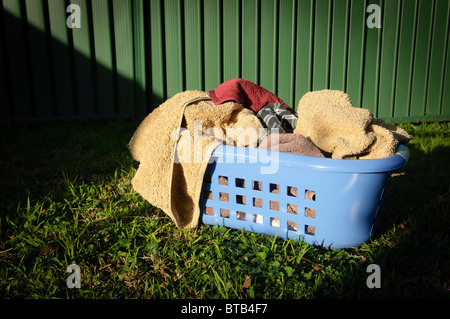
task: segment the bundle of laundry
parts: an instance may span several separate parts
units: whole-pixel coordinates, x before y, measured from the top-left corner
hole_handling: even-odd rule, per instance
[[[372,159],[386,157],[394,155],[400,142],[406,144],[412,138],[406,131],[392,124],[387,124],[381,119],[374,119],[372,113],[366,109],[354,107],[348,95],[342,91],[334,90],[321,90],[306,93],[300,100],[297,108],[298,116],[297,125],[294,132],[310,139],[313,143],[330,157],[338,159]]]
[[[306,93],[298,103],[298,114],[275,95],[250,81],[242,79],[234,79],[223,83],[214,90],[208,92],[198,91],[186,91],[177,94],[167,100],[149,114],[138,127],[129,144],[133,158],[140,163],[132,182],[133,188],[154,206],[164,211],[179,228],[196,227],[200,213],[199,203],[204,174],[212,153],[217,146],[224,144],[247,147],[255,147],[312,156],[352,159],[362,159],[386,157],[394,154],[399,143],[407,143],[411,138],[408,133],[392,124],[386,124],[382,119],[374,119],[370,111],[352,106],[350,99],[346,93],[334,90],[325,90]],[[271,129],[276,129],[278,133],[273,133]]]
[[[259,140],[259,136],[252,137],[248,135],[248,128],[253,128],[256,134],[264,130],[259,120],[252,111],[235,102],[225,102],[218,106],[213,103],[206,92],[196,91],[187,91],[178,94],[167,100],[147,116],[139,126],[130,141],[129,146],[134,159],[141,162],[132,181],[133,188],[154,206],[164,211],[175,223],[178,228],[195,227],[198,222],[200,211],[199,202],[204,173],[212,152],[219,144],[230,144],[238,146],[254,146],[253,140]],[[226,134],[226,129],[234,129],[235,134],[231,137]],[[239,136],[240,131],[245,132],[244,136]]]

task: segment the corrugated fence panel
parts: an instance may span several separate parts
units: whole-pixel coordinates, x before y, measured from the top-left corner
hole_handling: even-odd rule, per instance
[[[150,20],[147,26],[150,30],[146,33],[149,35],[146,39],[150,44],[146,57],[146,59],[150,61],[149,66],[147,69],[150,74],[146,77],[151,80],[147,89],[151,92],[151,95],[148,103],[153,107],[159,104],[166,95],[166,86],[165,84],[166,80],[165,61],[164,32],[163,6],[159,0],[151,0],[149,6],[148,11],[145,11],[145,17],[147,21]]]
[[[244,0],[242,3],[242,50],[241,56],[242,62],[242,77],[256,83],[259,82],[258,76],[259,66],[259,29],[260,31],[259,22],[259,4],[257,0]]]
[[[92,33],[92,21],[89,21],[88,8],[86,0],[71,0],[70,3],[78,5],[80,8],[80,17],[81,21],[85,21],[84,25],[80,28],[74,28],[70,34],[72,35],[73,51],[73,69],[75,73],[75,82],[76,92],[75,96],[76,102],[76,113],[80,115],[90,115],[95,114],[94,81],[95,80],[91,66],[93,48],[90,42],[90,33]]]
[[[222,49],[221,45],[222,41],[221,28],[221,2],[218,0],[204,0],[204,15],[203,19],[204,25],[204,64],[205,90],[211,90],[218,86],[222,81],[222,62],[221,55]]]
[[[289,105],[294,105],[293,97],[294,91],[294,79],[295,71],[294,67],[295,55],[295,25],[296,21],[295,16],[295,1],[291,0],[287,0],[279,2],[279,15],[281,18],[279,21],[279,28],[278,37],[279,41],[278,46],[278,63],[277,86],[277,91],[275,92],[283,101]]]
[[[432,20],[431,20],[433,9],[434,1],[421,1],[418,7],[418,11],[416,23],[416,33],[413,64],[414,63],[412,83],[411,91],[410,114],[423,114],[425,110],[425,106],[427,85],[428,84],[426,80],[428,78],[430,45],[432,26]],[[425,50],[421,48],[426,48]]]
[[[4,48],[7,62],[5,66],[8,70],[9,79],[8,79],[10,90],[12,117],[20,116],[31,117],[33,113],[33,103],[30,83],[29,60],[25,32],[26,30],[23,26],[22,22],[25,17],[19,1],[14,0],[3,0],[3,8],[8,14],[4,16],[4,24],[10,27],[5,29]]]
[[[311,83],[312,75],[313,48],[314,12],[314,2],[311,0],[299,0],[297,8],[297,22],[296,37],[297,41],[296,46],[296,64],[295,66],[296,70],[295,77],[296,81],[295,92],[295,99],[296,104],[304,94],[312,89],[312,81]]]
[[[444,78],[445,57],[446,43],[448,36],[448,11],[449,5],[448,1],[442,0],[436,0],[433,21],[433,28],[430,51],[430,62],[429,67],[426,106],[425,112],[432,114],[439,114],[439,111],[441,103]]]
[[[449,8],[447,10],[447,29],[446,40],[447,44],[445,48],[446,48],[446,54],[444,54],[445,63],[445,68],[442,69],[443,75],[442,92],[440,110],[439,114],[450,114],[450,61],[449,57],[450,49],[450,40],[449,42],[450,34],[450,3],[448,3]]]
[[[134,63],[134,77],[135,85],[134,89],[135,97],[135,107],[134,114],[136,118],[142,118],[147,115],[146,104],[147,97],[146,90],[147,86],[146,71],[146,65],[147,65],[145,53],[145,34],[144,11],[144,4],[143,0],[133,0],[132,12],[133,28]]]
[[[331,34],[329,33],[331,28],[330,21],[332,15],[330,13],[332,1],[324,0],[317,0],[316,2],[314,20],[315,20],[314,35],[314,49],[313,72],[313,90],[318,90],[327,89],[329,86],[329,74],[330,52],[330,38]]]
[[[223,80],[225,81],[234,78],[240,77],[241,67],[241,63],[240,54],[241,50],[240,21],[240,0],[229,0],[227,1],[223,1],[222,6],[222,32],[223,54]]]
[[[172,96],[184,90],[183,79],[184,62],[183,55],[182,27],[181,25],[182,21],[181,16],[181,0],[164,0],[164,9],[165,47],[166,57],[165,58],[166,74],[166,79],[167,95]]]
[[[385,27],[381,29],[381,37],[382,43],[380,61],[379,65],[380,69],[378,80],[378,99],[376,107],[376,115],[380,117],[389,117],[393,116],[394,97],[396,85],[395,78],[397,66],[398,42],[400,15],[400,11],[399,10],[401,3],[400,1],[387,1],[383,3],[384,9],[383,23]]]
[[[377,117],[378,94],[379,78],[381,70],[380,66],[381,38],[382,29],[374,28],[366,29],[366,33],[363,62],[362,94],[360,106],[366,107],[368,109]],[[371,1],[371,4],[375,4],[381,7],[381,1]]]
[[[200,21],[201,21],[201,3],[196,0],[187,0],[185,3],[184,17],[185,25],[184,29],[185,35],[185,58],[188,63],[186,63],[186,90],[200,90],[203,86],[203,78],[202,49],[202,29]]]
[[[75,115],[75,97],[77,93],[75,91],[75,83],[73,83],[73,78],[72,57],[69,43],[68,30],[66,22],[68,16],[66,12],[66,7],[64,2],[59,0],[49,0],[48,5],[50,30],[48,30],[50,45],[49,59],[50,63],[50,73],[52,77],[53,88],[53,92],[55,103],[55,117],[70,117]],[[20,113],[19,118],[25,116]]]
[[[416,31],[415,24],[417,9],[417,4],[416,0],[404,0],[402,3],[402,8],[400,18],[401,23],[400,24],[398,46],[397,61],[396,84],[395,88],[394,117],[403,118],[407,118],[409,115],[409,110],[413,67],[414,47],[414,40]]]
[[[114,114],[116,107],[116,99],[114,93],[116,91],[114,81],[114,77],[112,71],[115,65],[113,54],[113,44],[112,33],[110,27],[111,24],[109,12],[113,9],[109,6],[108,0],[97,0],[92,2],[92,14],[93,30],[95,53],[95,61],[98,102],[99,114]]]
[[[113,8],[114,26],[116,57],[117,79],[117,92],[118,114],[124,114],[129,113],[134,114],[136,110],[134,90],[135,81],[134,66],[133,27],[132,3],[131,1],[113,0]],[[130,110],[130,106],[135,109]]]
[[[259,67],[260,73],[260,85],[272,92],[276,92],[277,53],[277,26],[278,22],[277,9],[277,2],[273,0],[262,0],[260,6],[261,13],[260,16],[260,30],[261,34],[260,43],[260,63]]]
[[[349,45],[347,52],[348,56],[347,81],[345,90],[349,95],[354,106],[361,106],[362,102],[362,93],[363,89],[362,85],[364,65],[364,54],[365,28],[366,16],[365,12],[366,8],[365,1],[352,1],[350,10],[349,41],[348,45]]]
[[[7,119],[11,118],[10,110],[9,107],[11,104],[9,100],[9,96],[8,83],[9,77],[7,77],[5,65],[6,64],[2,62],[6,60],[5,59],[3,52],[4,51],[3,46],[3,41],[0,41],[0,107],[0,118]],[[0,14],[0,24],[3,24],[2,17]],[[3,34],[0,35],[3,37]]]
[[[349,0],[336,0],[333,4],[332,29],[331,40],[330,75],[329,73],[330,81],[330,88],[338,90],[345,90],[346,84],[347,55],[348,37],[348,31],[349,18],[348,14],[349,10]]]
[[[226,80],[242,77],[261,85],[295,108],[303,95],[310,90],[337,89],[347,92],[355,106],[370,109],[374,115],[391,121],[450,120],[450,0],[94,0],[0,0],[0,120],[4,122],[27,120],[98,117],[121,117],[141,119],[166,99],[183,90],[211,90]],[[370,23],[379,21],[381,28],[373,27]],[[73,23],[74,28],[69,28],[68,19]]]
[[[44,8],[39,1],[27,0],[25,2],[27,19],[29,24],[34,27],[29,29],[28,40],[28,52],[31,52],[29,59],[31,71],[31,85],[33,96],[35,116],[51,116],[53,113],[52,91],[50,75],[48,71],[50,69],[48,57],[48,47],[41,43],[46,43],[45,38],[43,42],[42,34],[45,34],[45,23]]]

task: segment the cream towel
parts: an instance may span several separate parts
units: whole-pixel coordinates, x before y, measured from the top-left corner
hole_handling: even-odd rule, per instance
[[[375,137],[374,141],[363,153],[353,156],[349,156],[344,158],[353,159],[373,159],[385,157],[394,155],[398,147],[399,143],[406,144],[411,140],[411,136],[404,130],[398,127],[391,123],[385,123],[385,121],[381,119],[373,119],[367,130],[374,133]]]
[[[129,144],[133,158],[141,163],[132,181],[133,188],[153,205],[163,210],[175,223],[178,228],[193,227],[197,225],[200,213],[199,202],[204,173],[212,152],[219,145],[223,143],[226,136],[226,128],[253,127],[257,133],[262,127],[257,117],[251,114],[239,104],[232,102],[227,102],[216,106],[210,99],[206,92],[196,91],[187,91],[178,94],[167,100],[146,117],[137,129]],[[243,147],[249,140],[237,135],[236,139]]]

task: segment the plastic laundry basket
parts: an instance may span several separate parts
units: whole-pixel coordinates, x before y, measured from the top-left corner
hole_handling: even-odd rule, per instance
[[[358,246],[369,240],[375,230],[380,218],[389,182],[390,172],[405,165],[409,157],[409,150],[405,145],[400,145],[395,155],[386,158],[363,160],[345,160],[314,157],[250,148],[221,145],[215,149],[205,174],[200,202],[201,214],[200,219],[204,224],[219,225],[288,239],[301,240],[310,244],[334,249]]]

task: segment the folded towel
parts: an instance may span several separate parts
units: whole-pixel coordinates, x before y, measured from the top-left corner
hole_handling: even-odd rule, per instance
[[[210,99],[206,92],[196,91],[187,91],[178,94],[167,100],[146,117],[137,129],[129,143],[132,156],[141,163],[132,181],[133,188],[153,205],[163,210],[175,223],[177,227],[193,227],[197,225],[200,213],[199,202],[204,173],[212,152],[218,145],[223,144],[226,136],[226,128],[254,127],[256,131],[263,128],[258,118],[240,105],[234,102],[229,102],[216,106]],[[235,146],[239,139],[244,147],[248,139],[242,139],[237,133]]]
[[[264,88],[246,79],[235,78],[222,83],[216,89],[209,91],[209,95],[212,101],[217,105],[227,101],[234,101],[246,107],[251,108],[254,112],[258,112],[263,107],[270,104],[279,103],[281,104],[293,114],[295,114],[294,110],[288,106],[278,97]]]
[[[260,145],[257,148],[262,149],[276,150],[282,152],[286,152],[304,155],[319,157],[325,157],[322,153],[317,146],[314,145],[310,140],[299,134],[279,134],[273,133],[262,138]]]
[[[400,140],[407,142],[411,138],[408,133],[392,124],[385,124],[381,119],[373,119],[372,113],[366,109],[353,107],[350,98],[346,93],[336,90],[320,90],[306,93],[299,102],[297,111],[298,115],[297,126],[293,132],[310,138],[313,143],[323,151],[330,154],[332,158],[361,159],[366,159],[386,157],[394,155]]]
[[[270,134],[272,130],[277,129],[279,133],[293,133],[294,130],[297,124],[297,115],[292,113],[279,103],[274,104],[266,105],[259,110],[256,115],[260,120],[262,124],[266,129],[268,134]]]

